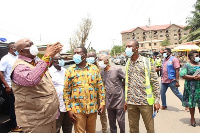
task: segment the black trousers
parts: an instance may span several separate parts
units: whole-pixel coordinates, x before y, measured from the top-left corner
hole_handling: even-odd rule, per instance
[[[7,97],[9,104],[9,110],[10,122],[11,128],[15,128],[17,125],[15,111],[15,98],[13,92],[12,93],[6,94],[8,98]]]

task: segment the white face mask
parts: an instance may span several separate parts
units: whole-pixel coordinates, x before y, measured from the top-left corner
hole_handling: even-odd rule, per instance
[[[36,45],[32,45],[29,50],[31,55],[35,56],[39,53],[38,49]]]
[[[107,65],[104,64],[104,61],[99,61],[99,64],[100,68],[104,69]]]

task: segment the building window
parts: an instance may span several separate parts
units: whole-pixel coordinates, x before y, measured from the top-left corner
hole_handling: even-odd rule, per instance
[[[174,36],[177,36],[177,34],[174,34]]]
[[[158,44],[154,43],[154,47],[155,46]]]
[[[184,33],[184,35],[187,35],[187,33]]]
[[[174,39],[177,40],[177,38]]]
[[[149,43],[149,46],[151,46],[151,43]]]
[[[137,34],[139,34],[138,32]]]
[[[139,39],[139,37],[136,38]]]
[[[142,42],[141,46],[142,48],[144,44]]]
[[[177,43],[174,44],[177,45]]]
[[[159,32],[162,33],[162,31]]]
[[[160,37],[163,37],[163,35],[160,35]]]
[[[144,35],[147,33],[143,32],[143,36]]]
[[[127,35],[129,35],[128,33]]]

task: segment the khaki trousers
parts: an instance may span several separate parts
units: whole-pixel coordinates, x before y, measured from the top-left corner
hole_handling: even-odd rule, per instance
[[[107,133],[107,119],[106,108],[104,108],[104,110],[100,116],[99,114],[100,118],[100,119],[102,127],[102,133]],[[98,106],[100,106],[100,101],[98,98],[98,102],[97,100],[98,103]]]
[[[102,133],[107,133],[107,117],[106,110],[104,107],[104,110],[100,116],[99,114],[100,118],[100,119],[102,127]]]
[[[139,133],[139,125],[140,113],[142,117],[147,131],[147,133],[154,133],[154,128],[153,111],[153,106],[151,105],[132,105],[128,104],[127,106],[128,112],[129,125],[130,129],[130,133]]]
[[[56,133],[56,120],[53,121],[47,124],[41,126],[31,127],[22,127],[23,131],[23,133]]]
[[[75,113],[76,117],[77,117],[76,119],[76,123],[74,123],[74,127],[75,133],[85,133],[86,130],[86,133],[95,133],[96,127],[96,125],[97,113],[86,114],[82,113]]]

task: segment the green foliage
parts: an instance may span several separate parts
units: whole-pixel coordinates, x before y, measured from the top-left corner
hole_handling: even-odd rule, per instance
[[[200,27],[200,0],[197,0],[196,4],[194,5],[195,11],[190,12],[194,15],[192,17],[188,17],[186,23],[188,23],[186,27],[183,29],[187,30],[190,29],[190,33],[185,37],[181,39],[184,40],[191,41],[196,40],[200,38],[200,29],[199,31]]]
[[[170,45],[170,41],[167,39],[166,39],[159,45],[163,46],[167,46]]]
[[[110,55],[111,53],[111,56],[113,56],[121,53],[124,52],[125,49],[124,46],[116,45],[112,48]]]

